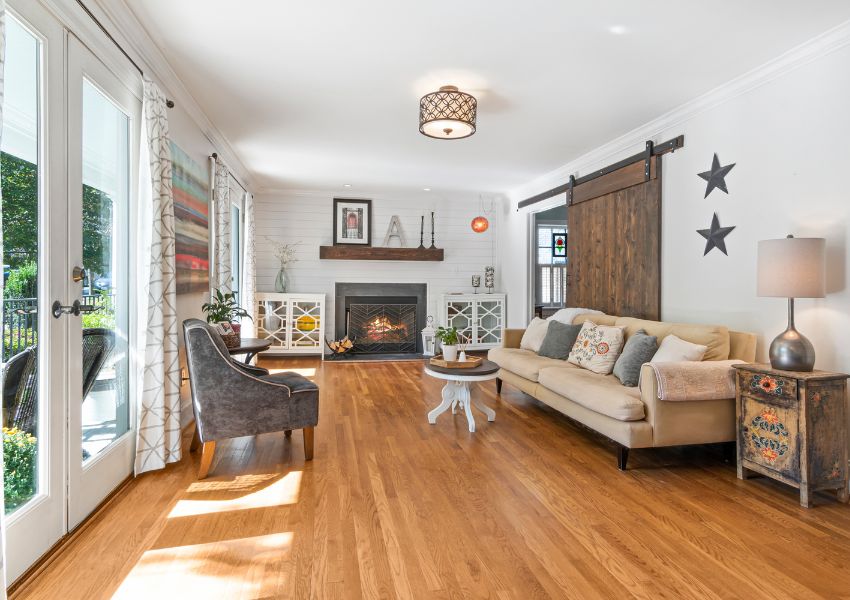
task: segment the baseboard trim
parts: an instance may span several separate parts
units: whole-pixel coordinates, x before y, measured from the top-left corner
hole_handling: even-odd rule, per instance
[[[74,540],[87,530],[95,521],[102,514],[108,509],[110,505],[126,491],[135,480],[135,476],[131,474],[124,480],[76,527],[61,538],[37,561],[7,588],[7,600],[14,600],[22,594],[25,589],[35,581],[42,572],[61,556]]]

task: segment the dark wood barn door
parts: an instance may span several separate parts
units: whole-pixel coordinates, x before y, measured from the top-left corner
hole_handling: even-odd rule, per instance
[[[591,308],[613,315],[660,320],[661,264],[661,158],[653,157],[650,180],[644,180],[644,163],[636,163],[574,188],[572,204],[568,208],[568,251],[567,306]]]

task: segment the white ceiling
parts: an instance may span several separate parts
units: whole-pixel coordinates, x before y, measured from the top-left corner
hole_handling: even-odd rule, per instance
[[[336,189],[347,183],[358,189],[412,189],[504,191],[523,184],[849,19],[850,3],[845,0],[718,0],[701,2],[677,0],[433,0],[415,3],[396,0],[330,0],[297,2],[201,0],[126,0],[205,112],[233,146],[260,188]],[[479,98],[478,132],[470,138],[450,141],[430,139],[418,133],[418,97],[445,84],[454,84]]]

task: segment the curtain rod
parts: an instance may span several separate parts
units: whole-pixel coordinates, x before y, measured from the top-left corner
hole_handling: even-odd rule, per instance
[[[81,0],[77,0],[78,4],[115,46],[125,57],[139,73],[140,75],[144,76],[144,73],[142,69],[131,57],[111,34],[101,22],[89,9]],[[172,100],[166,98],[166,106],[169,108],[173,108],[175,104]]]

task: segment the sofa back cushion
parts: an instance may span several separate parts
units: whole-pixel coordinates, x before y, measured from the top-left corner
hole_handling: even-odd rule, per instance
[[[520,342],[520,349],[529,350],[536,353],[539,352],[541,346],[546,336],[550,322],[546,320],[535,317],[528,326],[525,331]]]
[[[584,313],[577,316],[573,319],[573,324],[583,325],[584,322],[589,320],[598,325],[612,326],[616,324],[618,317],[599,313]]]
[[[723,326],[673,323],[645,320],[628,317],[618,317],[614,323],[618,326],[625,327],[626,339],[641,329],[645,330],[648,335],[656,336],[660,345],[664,337],[672,333],[683,340],[696,344],[703,345],[708,348],[702,360],[728,360],[730,351],[730,342],[729,329]]]

